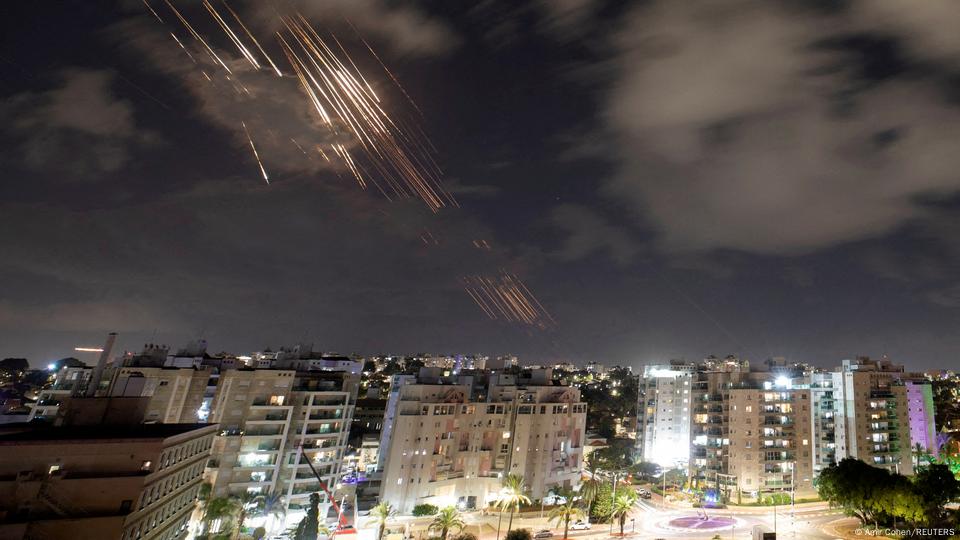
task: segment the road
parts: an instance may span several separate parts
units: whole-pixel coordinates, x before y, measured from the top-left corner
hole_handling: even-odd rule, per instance
[[[754,525],[763,525],[776,530],[781,540],[834,540],[840,538],[829,524],[843,517],[839,512],[828,509],[825,505],[799,505],[793,513],[788,506],[777,507],[776,518],[771,507],[741,508],[729,510],[708,510],[709,518],[725,518],[733,520],[732,525],[708,530],[686,530],[672,526],[670,522],[677,518],[697,516],[702,511],[668,506],[664,508],[659,498],[639,500],[634,511],[627,519],[624,530],[626,536],[635,540],[661,539],[708,540],[719,534],[723,540],[738,540],[751,539]],[[481,516],[473,512],[467,516],[468,531],[475,534],[480,531],[480,540],[497,540],[498,515]],[[526,528],[534,532],[543,529],[551,529],[554,533],[553,540],[559,540],[562,535],[562,529],[533,513],[523,517],[515,515],[512,528]],[[580,540],[610,539],[611,528],[609,524],[595,524],[590,531],[570,531],[569,537]],[[500,527],[500,540],[505,536],[508,521],[505,515]],[[614,532],[619,533],[618,527],[614,526]]]

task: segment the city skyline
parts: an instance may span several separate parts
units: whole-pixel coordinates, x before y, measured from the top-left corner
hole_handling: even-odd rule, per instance
[[[577,361],[565,358],[559,358],[544,362],[539,362],[505,351],[490,353],[479,351],[381,351],[365,353],[359,351],[325,350],[316,343],[304,342],[271,345],[248,350],[235,350],[210,344],[205,340],[193,340],[174,345],[158,341],[144,342],[133,342],[131,337],[117,336],[118,344],[112,355],[119,359],[125,355],[137,355],[151,347],[164,348],[171,356],[183,352],[186,356],[207,355],[214,357],[222,356],[247,359],[251,355],[289,351],[304,347],[304,352],[332,357],[339,356],[369,360],[386,357],[395,358],[486,358],[490,359],[514,357],[520,367],[535,367],[559,365],[570,365],[586,370],[590,364],[599,364],[607,368],[621,367],[630,368],[640,374],[645,368],[677,362],[688,364],[699,364],[708,359],[721,359],[732,356],[741,361],[747,361],[758,367],[771,359],[783,360],[788,364],[803,364],[818,369],[831,370],[841,365],[844,360],[855,360],[859,358],[884,359],[903,364],[911,372],[952,371],[943,367],[924,369],[916,368],[893,357],[858,353],[834,359],[797,359],[777,355],[763,358],[749,358],[730,353],[708,352],[694,358],[657,358],[623,364],[610,363],[596,358],[587,358]],[[65,359],[74,358],[90,366],[95,364],[102,348],[93,338],[83,342],[87,346],[77,346],[57,354],[31,358],[24,355],[10,354],[0,354],[0,358],[23,358],[29,361],[32,369],[42,369]],[[196,347],[202,347],[202,353],[195,352]]]
[[[729,10],[713,5],[709,25],[692,8],[670,2],[486,3],[473,7],[426,1],[402,6],[368,0],[360,2],[297,3],[306,21],[336,36],[391,117],[430,138],[442,177],[436,189],[457,202],[438,209],[417,198],[387,201],[371,182],[364,191],[344,166],[328,166],[300,154],[302,141],[325,142],[279,42],[262,44],[286,77],[255,73],[201,4],[181,6],[183,15],[234,70],[243,90],[219,79],[199,42],[177,44],[190,34],[165,5],[153,15],[142,3],[5,5],[3,53],[4,182],[0,183],[0,284],[0,356],[49,361],[111,330],[137,343],[162,340],[174,346],[201,337],[240,351],[305,340],[339,352],[473,351],[516,354],[529,363],[594,361],[635,366],[672,359],[731,353],[755,360],[778,356],[828,367],[846,357],[886,355],[918,371],[950,364],[959,345],[957,224],[956,79],[952,74],[960,49],[950,16],[939,16],[935,1],[919,7],[869,1],[797,3],[733,2]],[[541,307],[533,324],[490,318],[463,289],[467,276],[500,276],[501,269],[522,280]],[[239,1],[237,13],[256,35],[273,35],[277,15]],[[34,30],[47,25],[62,29],[52,36]]]

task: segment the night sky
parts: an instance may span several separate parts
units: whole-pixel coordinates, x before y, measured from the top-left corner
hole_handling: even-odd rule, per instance
[[[289,139],[321,144],[326,138],[295,79],[241,68],[240,55],[198,2],[174,1],[248,89],[246,94],[203,79],[214,67],[161,0],[149,0],[166,24],[160,24],[140,1],[121,2],[4,2],[0,11],[0,356],[27,356],[35,365],[73,354],[73,346],[98,346],[107,331],[118,331],[120,348],[136,349],[149,340],[177,347],[201,337],[216,351],[242,353],[301,342],[339,353],[513,353],[527,362],[565,360],[629,365],[733,353],[758,361],[775,355],[828,367],[855,355],[888,356],[913,368],[956,367],[960,305],[960,11],[952,0],[690,1],[601,2],[589,0],[391,2],[384,0],[230,2],[283,71],[291,72],[275,38],[278,12],[298,9],[320,33],[337,35],[392,117],[422,128],[434,145],[447,187],[462,205],[433,213],[418,199],[388,201],[374,189],[362,190],[343,167],[302,155]],[[460,286],[462,275],[495,275],[502,268],[521,277],[557,322],[547,329],[487,318]],[[370,43],[421,110],[420,116],[364,46],[357,33]],[[248,126],[272,183],[265,184],[240,122]],[[168,34],[174,31],[199,62],[195,64]],[[475,249],[473,240],[487,240],[492,250]]]

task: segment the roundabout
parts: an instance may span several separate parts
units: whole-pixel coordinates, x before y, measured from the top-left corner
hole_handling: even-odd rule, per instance
[[[671,519],[661,523],[660,526],[666,529],[681,531],[702,532],[712,531],[722,529],[727,529],[738,524],[738,520],[731,517],[711,517],[696,515],[694,516],[683,516]]]

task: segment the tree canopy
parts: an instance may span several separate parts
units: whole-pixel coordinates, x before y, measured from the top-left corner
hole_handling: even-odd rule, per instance
[[[848,458],[822,471],[817,482],[818,491],[822,499],[829,501],[831,505],[842,508],[850,515],[858,518],[862,523],[893,524],[900,520],[916,525],[925,525],[936,521],[941,517],[946,504],[960,496],[960,485],[946,465],[932,465],[918,472],[912,481],[904,476],[892,473],[885,469],[874,467],[856,459]]]

